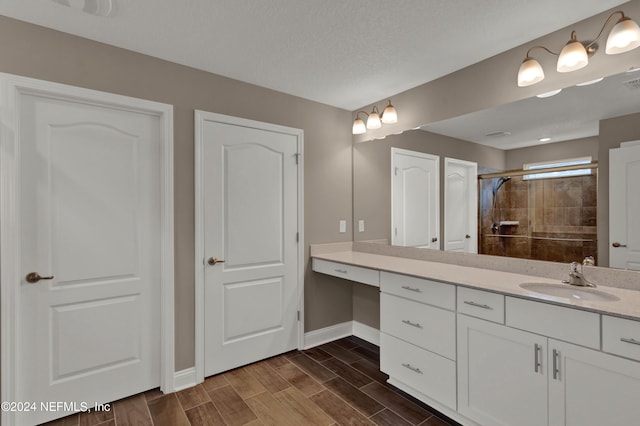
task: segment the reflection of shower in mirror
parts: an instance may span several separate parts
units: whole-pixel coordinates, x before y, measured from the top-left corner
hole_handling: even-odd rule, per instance
[[[497,198],[498,192],[503,185],[507,182],[511,180],[511,176],[504,176],[497,179],[493,182],[493,188],[492,217],[493,222],[491,228],[493,233],[498,233],[500,226],[499,224],[500,220],[500,213],[499,206],[497,202]]]

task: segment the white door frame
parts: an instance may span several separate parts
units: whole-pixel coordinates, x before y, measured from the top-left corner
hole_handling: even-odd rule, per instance
[[[0,210],[0,299],[1,343],[0,392],[2,401],[17,401],[17,389],[21,386],[20,367],[23,357],[17,344],[21,331],[20,293],[16,284],[21,281],[19,239],[20,219],[16,207],[20,197],[20,130],[19,115],[21,94],[30,94],[67,100],[147,114],[158,117],[160,122],[161,200],[162,208],[161,217],[161,321],[159,325],[161,329],[160,381],[163,392],[172,392],[174,388],[174,254],[173,209],[173,109],[171,105],[13,75],[0,73]],[[15,413],[3,411],[1,416],[2,424],[14,424]]]
[[[303,130],[278,125],[203,111],[195,110],[195,139],[194,143],[195,167],[195,374],[196,384],[205,380],[205,313],[204,266],[204,222],[203,211],[204,207],[203,156],[203,126],[206,121],[210,121],[254,128],[297,136],[298,146],[298,169],[297,173],[298,189],[298,213],[297,217],[299,237],[298,251],[297,298],[299,315],[298,326],[298,348],[304,348],[304,204],[304,199],[303,136]]]

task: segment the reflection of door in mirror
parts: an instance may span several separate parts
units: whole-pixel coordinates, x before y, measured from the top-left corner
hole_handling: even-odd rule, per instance
[[[637,184],[640,180],[640,141],[623,143],[620,148],[610,149],[610,212],[609,216],[610,226],[609,254],[611,267],[640,270],[640,220],[640,197],[638,193]]]
[[[392,214],[392,244],[397,245],[436,249],[440,249],[439,234],[439,156],[395,148],[391,148]]]
[[[478,208],[477,185],[477,163],[446,157],[444,163],[444,198],[445,208],[444,215],[445,219],[444,230],[444,250],[455,251],[471,253],[477,253],[477,224]]]

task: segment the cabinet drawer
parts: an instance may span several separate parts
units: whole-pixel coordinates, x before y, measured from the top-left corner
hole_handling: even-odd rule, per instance
[[[636,321],[603,315],[602,320],[602,339],[603,351],[630,358],[640,361],[640,322]]]
[[[451,310],[455,310],[455,286],[439,282],[398,274],[381,271],[380,276],[380,281],[381,291],[387,293],[407,298]]]
[[[366,284],[378,287],[380,286],[379,270],[377,270],[350,265],[314,258],[313,260],[312,267],[314,271]]]
[[[457,310],[461,313],[494,322],[504,324],[504,296],[499,294],[463,287],[458,287]]]
[[[381,307],[381,331],[451,359],[455,361],[455,316],[454,312],[405,299],[395,296],[382,293],[380,301]]]
[[[392,378],[404,383],[431,398],[455,410],[456,406],[456,366],[455,362],[383,333],[381,333],[381,341],[380,368]]]
[[[565,307],[515,298],[506,297],[506,324],[509,326],[565,341],[600,350],[600,319],[598,314]]]

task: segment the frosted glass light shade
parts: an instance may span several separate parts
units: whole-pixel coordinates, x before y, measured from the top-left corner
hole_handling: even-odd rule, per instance
[[[381,120],[379,115],[376,111],[378,109],[374,109],[370,114],[367,120],[366,127],[368,129],[378,129],[382,127],[382,125]]]
[[[578,70],[584,67],[588,64],[588,57],[587,52],[583,44],[578,41],[573,36],[572,40],[567,43],[560,53],[557,64],[557,72],[570,72]]]
[[[539,62],[532,58],[527,57],[522,63],[519,69],[518,74],[518,87],[524,87],[529,86],[538,83],[544,79],[544,73],[542,68]]]
[[[356,135],[359,134],[363,134],[366,132],[366,128],[365,124],[363,120],[357,117],[354,121],[352,129],[352,134]]]
[[[640,46],[640,28],[636,22],[626,17],[622,17],[611,31],[608,37],[605,50],[606,54],[618,54],[630,51]]]
[[[390,102],[388,104],[383,111],[381,118],[382,123],[386,124],[390,124],[397,123],[398,119],[396,110]]]

